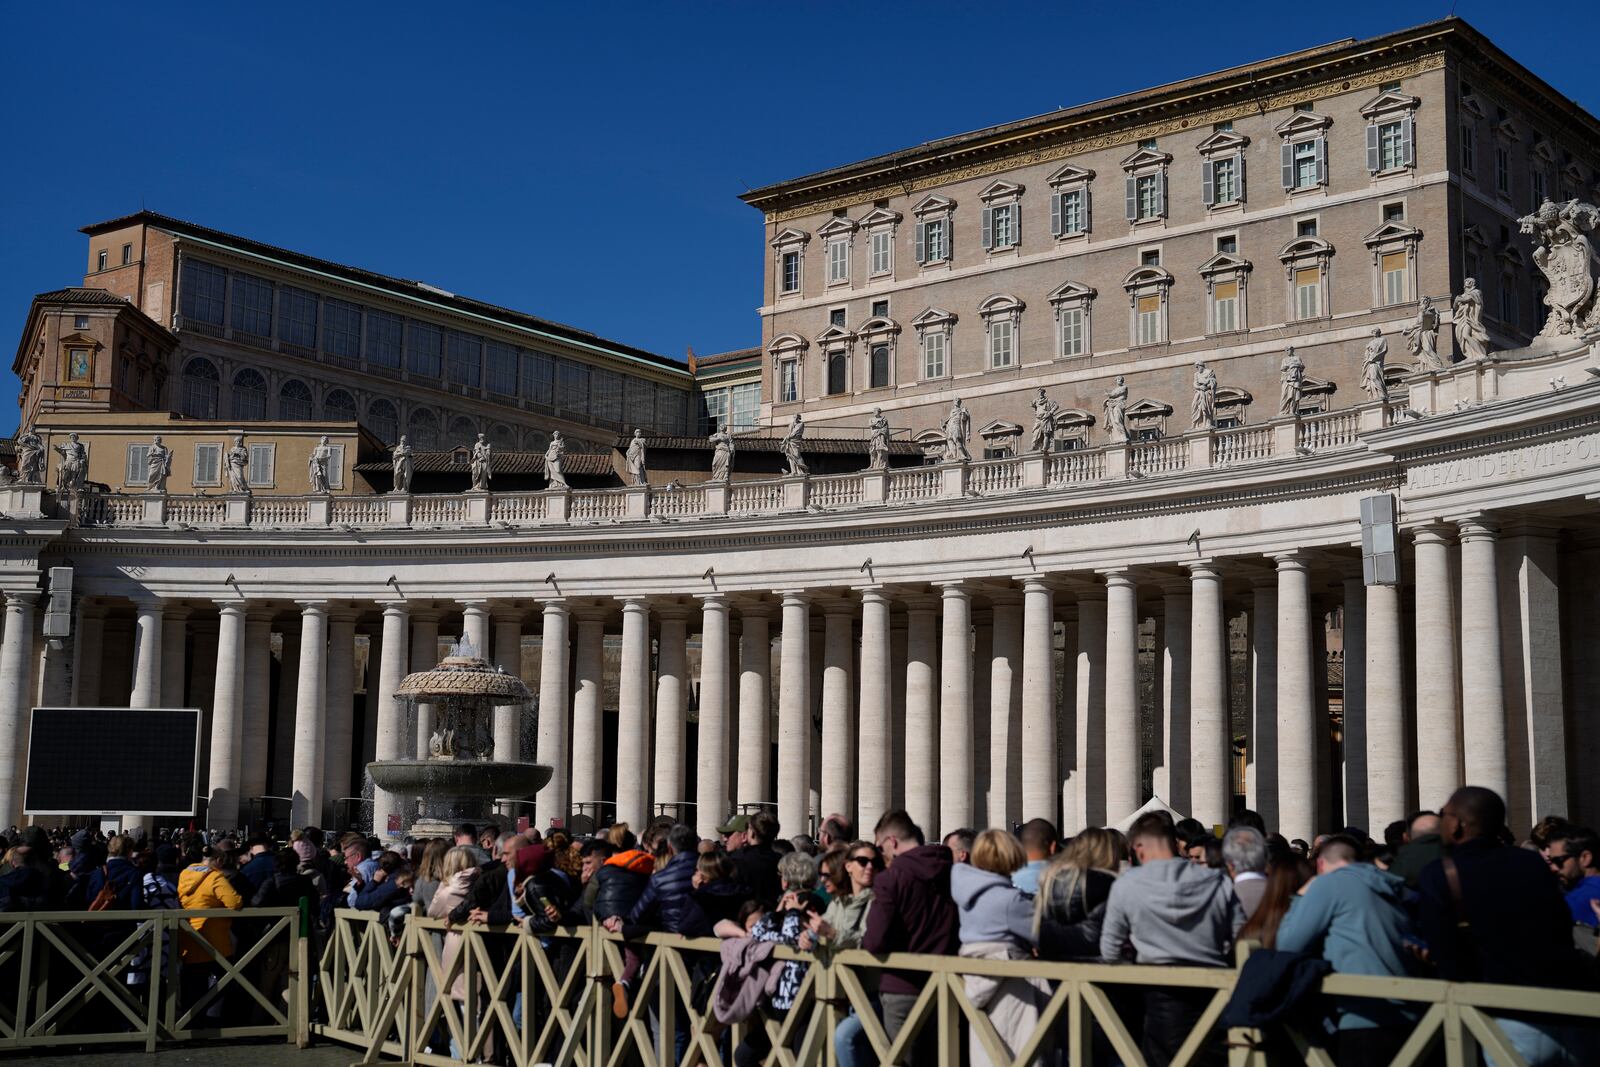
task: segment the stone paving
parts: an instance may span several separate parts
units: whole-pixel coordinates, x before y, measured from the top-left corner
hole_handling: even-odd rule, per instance
[[[152,1055],[146,1055],[142,1050],[128,1047],[106,1048],[90,1051],[65,1051],[5,1060],[13,1067],[168,1067],[350,1067],[361,1059],[361,1053],[354,1048],[324,1043],[302,1050],[283,1042],[261,1042],[207,1043],[162,1049]]]

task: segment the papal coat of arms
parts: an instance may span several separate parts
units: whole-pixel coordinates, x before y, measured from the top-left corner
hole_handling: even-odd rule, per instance
[[[1545,299],[1549,314],[1541,335],[1552,337],[1571,334],[1600,326],[1600,302],[1595,299],[1596,256],[1590,236],[1600,222],[1600,209],[1573,199],[1560,206],[1546,199],[1536,212],[1519,220],[1521,232],[1532,236],[1537,244],[1533,259],[1548,281]]]

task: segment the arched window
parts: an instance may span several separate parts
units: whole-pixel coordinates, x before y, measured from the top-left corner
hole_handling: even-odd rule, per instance
[[[258,421],[267,419],[267,384],[265,378],[257,371],[247,368],[235,375],[232,386],[231,417],[243,421]]]
[[[326,394],[323,404],[323,418],[333,421],[357,421],[357,407],[353,396],[345,390],[335,389]],[[393,420],[392,408],[391,407],[391,424]]]
[[[182,372],[182,413],[188,417],[206,419],[216,419],[220,377],[216,366],[206,358],[196,357],[187,362]]]
[[[286,420],[311,420],[313,412],[312,392],[306,384],[297,380],[289,380],[280,388],[279,403],[279,418]]]
[[[449,445],[454,446],[462,445],[469,446],[474,443],[479,430],[475,421],[465,416],[455,416],[450,420],[448,437]]]
[[[367,427],[380,441],[390,445],[396,444],[399,433],[399,420],[397,411],[391,402],[382,399],[373,401],[368,410],[366,422]],[[332,400],[341,391],[337,391],[329,396],[328,405]]]
[[[407,423],[408,443],[417,450],[434,451],[440,449],[440,436],[438,419],[430,409],[419,408],[412,411]]]
[[[544,452],[548,447],[550,438],[546,432],[539,430],[531,430],[526,433],[524,440],[524,448],[529,451]]]
[[[496,423],[490,429],[488,435],[491,445],[497,450],[511,451],[516,449],[516,440],[515,433],[506,425]]]

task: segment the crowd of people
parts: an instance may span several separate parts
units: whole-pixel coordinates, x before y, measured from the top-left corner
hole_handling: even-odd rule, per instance
[[[1256,944],[1227,1017],[1258,1004],[1264,988],[1296,989],[1295,976],[1331,972],[1576,989],[1599,988],[1600,842],[1590,830],[1548,817],[1519,842],[1507,827],[1504,803],[1489,789],[1458,790],[1438,812],[1424,811],[1387,828],[1379,842],[1354,826],[1309,842],[1286,841],[1245,810],[1219,836],[1195,821],[1147,813],[1126,833],[1094,827],[1065,840],[1042,818],[1007,829],[956,830],[931,843],[903,810],[882,815],[868,836],[833,815],[816,835],[784,839],[771,813],[732,816],[711,841],[666,817],[637,832],[621,823],[590,837],[460,826],[452,838],[410,841],[389,850],[364,835],[295,831],[288,842],[188,833],[169,839],[26,830],[14,835],[0,872],[0,910],[302,907],[311,937],[324,935],[338,906],[379,912],[394,932],[410,913],[445,920],[440,938],[447,973],[469,925],[520,926],[539,936],[593,922],[621,936],[623,967],[611,989],[611,1010],[626,1018],[651,950],[642,935],[654,932],[722,939],[720,956],[702,952],[694,965],[696,1005],[722,1021],[784,1017],[795,1005],[808,962],[770,956],[778,944],[824,959],[840,950],[1217,968],[1236,966],[1239,943]],[[1114,1004],[1153,1067],[1168,1064],[1212,1000],[1209,988],[1144,984],[1111,989]],[[1323,1007],[1337,1062],[1385,1062],[1404,1043],[1419,1012],[1400,1001],[1344,998]],[[965,990],[1013,1055],[1033,1031],[1053,989],[1041,978],[968,975]],[[1600,1034],[1562,1017],[1510,1012],[1496,1021],[1529,1064],[1578,1064]],[[861,970],[873,1013],[892,1042],[910,1015],[926,980],[925,972]],[[856,1005],[832,1037],[844,1065],[877,1062]],[[192,924],[220,955],[236,956],[252,933],[243,922],[197,917]],[[217,972],[204,953],[185,950],[183,984],[188,996],[202,993]],[[732,1055],[737,1064],[757,1063],[770,1051],[765,1028],[755,1025]],[[1222,1062],[1222,1029],[1217,1028],[1195,1062]],[[930,1062],[927,1026],[901,1062]],[[971,1064],[990,1062],[975,1034],[968,1049]],[[448,993],[465,999],[464,977]]]

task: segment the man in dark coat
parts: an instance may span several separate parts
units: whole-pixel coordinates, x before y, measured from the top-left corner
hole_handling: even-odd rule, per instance
[[[671,932],[687,937],[709,936],[710,926],[695,898],[693,880],[697,864],[699,839],[692,827],[678,823],[669,831],[668,844],[671,857],[665,866],[650,878],[642,893],[625,918],[613,917],[605,921],[608,929],[621,929],[629,939],[651,931]]]
[[[722,837],[730,859],[734,863],[737,880],[750,888],[752,898],[768,910],[774,908],[782,891],[778,870],[779,854],[773,846],[780,828],[776,816],[764,811],[751,816],[737,815],[716,829]]]

